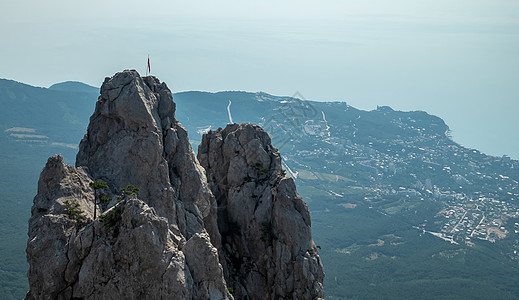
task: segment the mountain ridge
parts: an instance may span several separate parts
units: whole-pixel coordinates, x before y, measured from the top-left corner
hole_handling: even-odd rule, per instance
[[[89,93],[94,92],[98,92],[99,88],[77,81],[64,81],[66,82],[57,83],[52,85],[47,89],[52,90],[64,91],[79,92],[85,92]]]
[[[253,122],[262,124],[283,154],[283,168],[290,174],[297,174],[298,190],[307,202],[312,214],[314,237],[327,271],[325,282],[328,299],[347,297],[374,297],[390,294],[419,296],[424,294],[465,297],[471,293],[478,298],[499,296],[504,299],[514,299],[518,291],[510,286],[517,270],[514,252],[517,247],[514,224],[519,221],[510,218],[500,226],[489,225],[495,237],[477,235],[482,230],[476,230],[471,239],[472,247],[465,243],[465,233],[471,222],[477,224],[469,205],[489,208],[484,213],[487,220],[492,209],[504,216],[513,207],[497,206],[492,200],[516,205],[516,188],[518,161],[507,157],[487,156],[476,150],[462,147],[446,136],[441,123],[431,133],[419,131],[425,124],[419,114],[400,112],[401,124],[395,112],[357,110],[343,103],[304,102],[295,98],[273,96],[263,93],[245,93],[240,101],[238,91],[229,100],[225,94],[205,99],[194,94],[180,92],[173,94],[178,105],[176,116],[188,130],[191,143],[195,149],[201,141],[204,129],[225,127],[229,121],[227,110],[229,102],[234,122]],[[7,172],[2,180],[4,195],[2,220],[17,226],[10,231],[5,226],[3,235],[14,244],[12,252],[2,255],[15,264],[0,266],[0,274],[13,274],[0,281],[7,283],[23,280],[25,270],[22,252],[25,242],[22,220],[26,219],[30,200],[35,193],[36,176],[26,175],[38,173],[46,158],[58,151],[62,151],[66,162],[72,162],[77,150],[46,144],[17,141],[10,133],[1,132],[6,159],[2,164]],[[50,127],[44,130],[60,133],[66,139],[57,141],[78,145],[90,116],[76,111],[92,111],[98,92],[87,101],[90,107],[71,106],[81,124],[71,123],[58,114],[50,119],[58,131]],[[463,216],[465,211],[470,218],[463,226],[454,229],[464,229],[456,246],[427,232],[440,233],[444,225]],[[14,123],[3,125],[2,131],[15,127],[32,127],[23,125],[42,116],[34,112],[23,115],[11,114],[17,117]],[[17,285],[18,300],[24,294],[23,281]],[[472,195],[474,202],[458,198],[461,194]],[[485,195],[471,194],[475,187],[485,191]],[[380,164],[386,156],[399,159]],[[292,116],[298,122],[287,122],[287,116]],[[301,109],[293,104],[313,105]],[[322,111],[331,128],[327,130]],[[295,129],[296,134],[289,134],[287,129]],[[497,238],[506,231],[505,239]],[[377,274],[377,279],[372,279],[369,274]],[[385,138],[400,134],[401,138]],[[62,105],[73,102],[63,99]],[[413,284],[418,278],[423,284]],[[260,99],[277,101],[257,101],[256,96]],[[48,111],[48,104],[40,111]],[[462,284],[466,289],[455,289]],[[1,295],[12,295],[6,290]],[[61,128],[71,128],[68,133]],[[436,133],[441,139],[432,138]],[[39,126],[46,124],[43,118]]]

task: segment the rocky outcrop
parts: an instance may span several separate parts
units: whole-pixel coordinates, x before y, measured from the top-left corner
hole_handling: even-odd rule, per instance
[[[79,223],[92,222],[94,194],[89,185],[91,181],[82,168],[75,169],[71,166],[64,164],[61,156],[55,155],[50,158],[42,172],[38,184],[38,193],[34,200],[34,204],[31,211],[32,216],[29,221],[29,240],[27,248],[27,258],[30,264],[28,274],[31,290],[26,299],[58,299],[60,294],[69,286],[65,274],[69,264],[68,249],[71,235],[76,234],[76,228]]]
[[[311,238],[310,215],[306,205],[297,193],[293,179],[285,176],[279,153],[271,144],[268,134],[257,126],[250,124],[232,124],[223,129],[212,131],[204,136],[198,152],[198,159],[206,171],[210,187],[217,200],[218,208],[218,224],[222,239],[223,264],[228,285],[232,287],[235,297],[241,299],[315,299],[324,297],[322,282],[324,276],[321,262],[316,247]]]
[[[227,289],[216,247],[221,243],[216,224],[216,204],[201,168],[189,143],[185,129],[177,122],[174,115],[175,107],[171,93],[165,84],[152,77],[141,78],[136,71],[125,71],[106,79],[101,88],[101,95],[91,118],[87,133],[81,142],[75,167],[64,164],[61,156],[51,156],[41,174],[29,224],[29,240],[27,248],[27,257],[30,264],[29,277],[30,291],[25,299],[162,299],[232,299]],[[108,187],[97,192],[90,186],[94,180],[107,182]],[[94,200],[102,195],[104,202],[95,206],[99,217],[94,219]],[[138,187],[139,193],[135,190],[127,185]]]
[[[181,234],[188,238],[206,227],[210,234],[214,244],[219,245],[219,238],[216,227],[215,204],[213,196],[208,188],[203,170],[200,166],[190,145],[186,131],[175,118],[175,105],[172,99],[172,95],[166,84],[151,76],[142,78],[134,71],[124,71],[111,78],[106,78],[101,88],[101,93],[88,127],[88,132],[80,143],[80,147],[76,160],[76,166],[87,167],[90,177],[107,182],[114,192],[130,184],[140,187],[140,198],[154,208],[159,215],[168,219],[171,224],[177,224]]]
[[[25,299],[233,299],[233,292],[237,299],[291,298],[312,299],[322,296],[322,267],[310,234],[310,221],[307,208],[297,194],[292,180],[281,176],[279,156],[262,130],[251,125],[238,126],[235,134],[244,137],[234,140],[228,137],[227,147],[214,147],[206,151],[209,182],[190,145],[186,131],[175,118],[175,107],[170,90],[155,77],[140,77],[136,71],[127,70],[105,79],[85,136],[80,144],[75,167],[65,164],[60,154],[50,157],[41,174],[29,224],[27,255],[30,266],[28,274],[30,290]],[[252,196],[257,195],[261,203],[253,208]],[[259,241],[248,236],[254,232],[260,232]],[[270,169],[266,171],[258,165],[246,165],[254,161]],[[215,136],[212,132],[204,141],[213,140]],[[220,198],[218,207],[213,192]],[[264,276],[271,276],[273,280],[265,280]],[[233,189],[225,188],[228,182]],[[222,166],[230,165],[224,172]]]
[[[198,233],[183,244],[183,238],[170,230],[171,225],[166,218],[158,216],[155,210],[134,195],[128,195],[97,219],[92,221],[94,192],[88,183],[93,182],[87,177],[82,168],[75,169],[71,166],[64,164],[61,156],[53,156],[49,160],[40,178],[38,195],[35,199],[29,230],[29,241],[27,249],[27,256],[30,263],[29,277],[30,291],[25,299],[163,299],[208,299],[207,295],[212,295],[211,299],[224,299],[228,298],[222,267],[219,263],[215,248],[211,245],[207,233]],[[191,253],[186,253],[186,249],[191,249],[191,244],[197,244],[203,252],[203,261],[190,259]],[[213,271],[211,273],[201,270],[202,266]],[[75,213],[70,213],[70,207],[75,208]]]

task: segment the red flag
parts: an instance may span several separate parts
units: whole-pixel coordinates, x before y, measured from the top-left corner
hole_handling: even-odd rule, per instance
[[[150,62],[150,61],[148,56],[148,73],[151,73]]]

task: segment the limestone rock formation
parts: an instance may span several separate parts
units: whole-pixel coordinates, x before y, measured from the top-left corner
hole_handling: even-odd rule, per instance
[[[228,285],[233,288],[235,297],[241,299],[315,299],[324,297],[322,282],[324,277],[322,265],[316,247],[311,238],[310,215],[306,205],[297,193],[293,179],[286,177],[282,169],[280,155],[277,149],[272,146],[269,135],[256,125],[248,124],[232,124],[223,129],[211,131],[204,136],[198,152],[199,161],[206,170],[209,183],[218,204],[218,224],[222,238],[222,250],[225,261],[223,264]]]
[[[227,289],[216,247],[220,245],[220,238],[216,225],[216,204],[207,184],[204,173],[189,143],[185,129],[175,120],[174,112],[175,108],[171,93],[165,84],[152,77],[141,78],[136,71],[125,71],[106,79],[101,88],[101,93],[86,134],[80,145],[75,168],[65,164],[60,156],[52,156],[42,171],[29,225],[28,260],[30,264],[29,277],[30,291],[25,299],[69,299],[73,298],[92,299],[232,299]],[[95,207],[104,214],[94,220],[94,206],[95,192],[89,184],[100,179],[109,185],[103,192],[105,202]],[[140,194],[133,193],[126,188],[130,184],[140,188]]]
[[[88,127],[88,132],[80,143],[80,147],[76,160],[76,166],[87,167],[90,176],[98,180],[104,180],[110,186],[119,189],[131,184],[139,187],[141,191],[140,198],[156,209],[157,213],[172,223],[178,222],[178,226],[183,236],[188,238],[193,234],[202,230],[205,226],[217,246],[220,240],[216,230],[215,204],[214,199],[207,185],[203,170],[197,161],[188,139],[186,131],[176,119],[174,114],[175,108],[171,93],[166,84],[151,76],[142,78],[134,71],[126,71],[117,74],[112,78],[106,78],[101,88],[101,93]]]
[[[251,125],[239,125],[242,138],[235,140],[228,138],[227,146],[204,152],[213,168],[207,169],[212,178],[209,182],[189,143],[186,131],[175,118],[175,107],[170,90],[155,77],[140,77],[136,71],[127,70],[105,79],[86,134],[80,144],[75,167],[65,164],[61,155],[51,156],[41,174],[29,224],[27,255],[30,266],[28,274],[30,290],[25,299],[233,299],[233,293],[236,299],[314,299],[322,296],[322,267],[310,234],[310,220],[307,208],[297,194],[292,180],[281,177],[279,156],[262,130]],[[231,151],[240,151],[245,146],[255,161],[270,167],[269,172],[248,164],[253,159]],[[263,203],[255,209],[248,196],[258,195]],[[217,205],[213,192],[227,204],[229,209]],[[230,236],[228,232],[238,232],[237,226],[241,226],[242,238]],[[261,233],[259,240],[247,237],[252,232]],[[107,187],[95,185],[101,181],[107,183]],[[229,182],[233,189],[227,189],[223,183]],[[273,280],[264,280],[263,275],[271,276]],[[215,139],[213,134],[203,140]],[[221,166],[230,165],[225,172]]]

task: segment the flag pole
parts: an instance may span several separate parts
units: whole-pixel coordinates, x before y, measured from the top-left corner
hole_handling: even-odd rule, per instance
[[[148,59],[147,63],[146,76],[150,75],[151,73],[151,69],[150,64],[149,53],[148,55]]]

